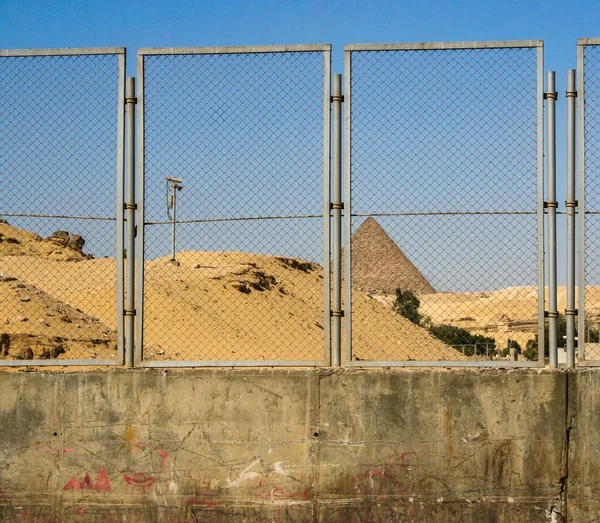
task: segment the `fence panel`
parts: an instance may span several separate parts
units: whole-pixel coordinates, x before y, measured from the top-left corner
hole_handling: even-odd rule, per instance
[[[0,321],[0,365],[100,365],[123,364],[123,225],[122,202],[123,186],[123,96],[125,68],[125,48],[99,49],[67,49],[0,51],[0,219],[0,299],[3,303]]]
[[[600,315],[600,261],[598,255],[600,247],[600,39],[578,39],[577,63],[578,73],[578,169],[579,173],[578,196],[579,235],[578,310],[578,365],[600,365],[600,342],[599,337]]]
[[[544,340],[543,233],[543,51],[541,41],[444,44],[352,45],[345,47],[346,156],[345,169],[345,255],[346,365],[432,365],[537,366],[543,363],[543,354],[538,354],[536,342]]]
[[[140,366],[329,365],[330,280],[329,225],[330,45],[249,48],[146,49],[138,51],[138,186],[145,206],[139,217],[138,253],[143,253],[143,265],[138,265],[138,278],[136,362]]]

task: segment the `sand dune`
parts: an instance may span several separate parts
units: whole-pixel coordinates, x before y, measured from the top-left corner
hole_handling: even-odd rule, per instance
[[[152,360],[260,360],[324,360],[325,319],[323,310],[324,283],[322,266],[302,260],[237,252],[212,252],[184,251],[177,254],[179,265],[170,264],[167,257],[145,263],[144,358]],[[116,356],[117,284],[115,259],[92,259],[81,252],[0,222],[0,300],[2,304],[0,316],[0,358],[87,358],[110,359]],[[514,287],[491,292],[455,294],[449,293],[422,294],[420,311],[437,324],[447,323],[494,337],[501,348],[510,337],[524,346],[537,330],[537,287]],[[392,311],[393,295],[374,294],[355,290],[353,296],[353,357],[357,360],[462,360],[463,355],[430,335],[426,329],[417,326]],[[587,292],[588,311],[600,313],[600,287],[589,287]],[[559,310],[565,307],[566,289],[559,288]]]
[[[144,354],[148,360],[323,360],[325,330],[323,269],[318,265],[298,259],[233,252],[185,252],[178,253],[179,266],[168,263],[167,257],[145,263]],[[51,336],[80,340],[79,346],[64,343],[59,357],[107,357],[116,350],[116,263],[114,259],[57,259],[55,250],[45,254],[39,247],[44,242],[31,233],[5,230],[9,226],[3,223],[5,231],[13,237],[19,236],[19,251],[0,255],[0,273],[28,287],[29,301],[21,302],[9,280],[0,286],[0,300],[4,302],[2,317],[9,319],[2,326],[2,334],[22,335],[21,344]],[[461,355],[365,293],[357,292],[354,307],[358,319],[354,325],[354,354],[356,359],[462,359]],[[82,315],[72,332],[63,332],[68,324],[55,321],[46,312],[61,309]],[[101,351],[93,348],[90,340],[109,339],[112,344]],[[33,319],[20,323],[17,318],[25,315]],[[24,355],[13,350],[13,357]],[[40,357],[38,350],[33,352],[33,357]]]

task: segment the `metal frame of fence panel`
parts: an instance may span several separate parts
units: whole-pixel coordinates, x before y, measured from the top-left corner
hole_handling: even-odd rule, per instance
[[[136,318],[135,367],[158,367],[328,366],[331,361],[331,245],[331,166],[331,45],[291,45],[275,46],[139,49],[137,55],[137,159]],[[273,348],[254,324],[244,325],[244,307],[248,302],[260,312],[260,301],[269,293],[303,295],[300,287],[284,288],[277,269],[269,260],[279,260],[286,271],[299,270],[319,280],[318,291],[310,299],[319,301],[318,319],[306,328],[318,325],[320,341],[315,354],[315,339],[309,357],[286,348],[299,344],[286,329],[295,313],[287,310],[282,301],[280,319],[274,320],[277,347]],[[169,307],[169,297],[185,288],[180,285],[196,285],[197,295],[183,306],[172,305],[173,322],[188,329],[191,339],[181,339],[174,325],[156,323],[153,311],[158,307]],[[168,175],[166,192],[169,221],[157,219],[156,187]],[[172,275],[195,270],[207,274],[194,281]],[[310,251],[313,259],[322,257],[322,268],[299,255]],[[304,175],[309,188],[288,189]],[[309,201],[305,192],[316,189],[323,195]],[[254,273],[265,280],[265,288],[250,280]],[[272,185],[257,193],[256,187],[265,179]],[[314,231],[320,231],[324,243],[316,245]],[[170,231],[171,258],[164,256]],[[217,282],[228,298],[215,295]],[[165,227],[162,242],[156,227]],[[314,117],[316,111],[324,116],[320,124]],[[313,224],[312,235],[302,229]],[[176,240],[185,250],[177,252]],[[231,265],[222,265],[228,255]],[[177,100],[178,106],[170,104],[170,99]]]
[[[448,327],[459,333],[454,320],[427,317],[433,308],[423,310],[423,297],[432,291],[404,293],[402,305],[388,287],[400,285],[386,275],[405,270],[420,285],[432,287],[410,260],[424,263],[433,282],[444,281],[438,274],[449,252],[458,255],[457,248],[439,244],[458,238],[466,244],[454,266],[462,263],[479,277],[475,283],[461,284],[465,289],[448,289],[428,296],[460,295],[470,299],[488,300],[488,293],[466,287],[490,283],[509,295],[516,285],[528,290],[523,313],[531,317],[529,340],[536,334],[537,343],[543,348],[545,332],[544,167],[544,104],[543,41],[532,40],[480,42],[373,44],[346,45],[344,61],[344,148],[344,309],[345,365],[351,367],[397,366],[544,367],[544,350],[537,351],[527,360],[486,359],[478,344],[488,339],[478,333],[470,349],[475,357],[464,351],[454,359],[446,354],[454,346],[447,341],[438,355],[423,357],[423,350],[409,355],[411,343],[416,346],[421,338],[435,345],[434,327]],[[467,259],[471,244],[492,257],[484,248],[504,248],[516,259],[510,273],[498,278],[480,252],[473,266]],[[431,176],[434,166],[441,176],[452,169],[472,184],[459,193],[450,193],[447,182]],[[516,184],[505,196],[484,209],[478,200],[492,199],[493,183],[502,175]],[[447,124],[461,119],[458,97],[462,95],[479,105],[462,124]],[[454,144],[467,150],[472,156],[441,161]],[[443,59],[449,53],[466,55],[459,73],[453,73],[451,62]],[[482,161],[483,155],[468,149],[469,144],[482,142],[490,158],[486,173]],[[451,133],[480,121],[488,122],[482,132],[467,131],[458,138]],[[522,251],[503,238],[514,238],[520,232],[528,242]],[[518,131],[497,131],[513,116],[521,126]],[[456,103],[451,112],[436,103],[451,96]],[[512,57],[516,61],[517,74],[502,70]],[[407,242],[417,229],[420,234],[415,248]],[[418,141],[424,132],[434,138],[431,143]],[[477,59],[490,59],[482,74]],[[387,207],[379,205],[377,194],[389,200]],[[436,67],[444,68],[445,77],[436,78]],[[407,62],[393,61],[393,55],[405,57]],[[488,263],[499,268],[502,257]],[[456,233],[462,226],[473,235]],[[496,151],[512,150],[512,157]],[[355,231],[354,224],[367,218]],[[380,323],[374,336],[372,325]],[[409,294],[421,298],[412,302]],[[406,318],[392,314],[392,308]],[[462,207],[452,199],[466,202]],[[487,239],[484,219],[488,220]],[[521,318],[511,317],[516,325]],[[374,65],[377,54],[382,60]],[[406,158],[414,160],[407,167]],[[509,338],[506,351],[512,346]],[[478,217],[480,224],[471,221]]]
[[[4,296],[8,303],[3,315],[15,312],[3,318],[1,357],[0,366],[21,366],[122,365],[124,360],[124,224],[123,207],[124,185],[124,106],[126,51],[124,47],[89,48],[0,50],[0,65],[7,68],[0,77],[2,119],[11,126],[0,127],[3,152],[0,168],[6,175],[19,176],[19,184],[4,186],[0,217],[11,220],[0,223],[0,242],[4,242],[5,250],[0,249],[0,285],[6,285]],[[88,237],[56,230],[74,226]],[[29,199],[22,190],[15,194],[19,185],[35,192]],[[88,255],[83,253],[83,243],[93,252]],[[54,231],[46,240],[39,235]]]
[[[600,366],[600,346],[598,334],[600,319],[597,312],[599,294],[598,279],[600,275],[597,252],[600,228],[598,224],[600,213],[600,189],[598,185],[600,161],[600,113],[597,108],[600,101],[600,38],[582,38],[577,41],[577,158],[578,181],[577,208],[578,215],[577,224],[578,262],[577,277],[578,297],[577,364],[581,366]]]

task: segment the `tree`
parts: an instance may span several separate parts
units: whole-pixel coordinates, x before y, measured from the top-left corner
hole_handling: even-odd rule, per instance
[[[420,302],[419,298],[410,290],[403,290],[397,287],[396,292],[396,298],[392,307],[395,312],[406,318],[416,325],[420,325],[423,317],[419,312]]]

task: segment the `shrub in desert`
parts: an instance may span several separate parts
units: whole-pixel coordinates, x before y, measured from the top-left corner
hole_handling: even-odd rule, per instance
[[[451,325],[443,324],[438,325],[433,325],[429,328],[429,332],[435,337],[458,350],[463,351],[466,356],[483,355],[493,356],[496,352],[496,343],[494,338],[481,335],[474,335],[465,329]]]
[[[585,320],[585,342],[590,343],[598,343],[600,340],[600,334],[598,328],[597,323],[586,317]],[[566,316],[559,313],[557,321],[557,339],[559,347],[566,345]],[[538,335],[536,334],[534,339],[528,341],[523,355],[527,360],[534,361],[538,359]],[[544,328],[544,349],[545,357],[549,357],[549,326],[547,321]],[[575,319],[575,336],[578,336],[578,323]]]
[[[524,358],[530,361],[534,361],[538,359],[538,335],[537,333],[533,339],[528,341],[526,345],[526,349],[523,354]],[[566,335],[566,317],[559,313],[557,321],[557,334],[558,346],[562,345]],[[549,358],[549,327],[548,322],[545,322],[544,329],[544,351],[545,357]],[[576,329],[577,327],[577,321],[576,323]]]
[[[396,297],[392,307],[395,312],[406,318],[416,325],[424,327],[435,337],[458,350],[461,350],[466,356],[483,355],[494,355],[496,352],[496,346],[494,338],[471,334],[466,329],[444,324],[437,325],[432,323],[431,319],[423,315],[419,312],[420,302],[419,298],[412,291],[399,288],[396,291]]]
[[[403,290],[397,287],[396,292],[396,297],[392,308],[396,313],[401,315],[417,325],[421,325],[422,316],[419,311],[420,303],[419,299],[411,290]]]

